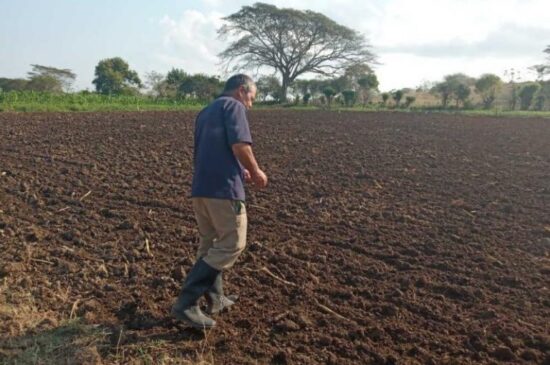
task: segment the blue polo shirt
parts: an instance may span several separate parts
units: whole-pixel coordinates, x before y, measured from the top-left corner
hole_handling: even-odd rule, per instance
[[[245,200],[243,167],[234,155],[231,146],[236,143],[246,143],[253,144],[246,115],[246,108],[242,103],[230,96],[220,96],[198,114],[195,123],[194,158],[194,171],[191,196],[222,199],[239,200]]]

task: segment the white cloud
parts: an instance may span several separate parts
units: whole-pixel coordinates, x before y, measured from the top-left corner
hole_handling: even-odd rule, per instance
[[[537,54],[545,47],[547,40],[550,40],[550,29],[526,27],[513,24],[502,24],[496,30],[489,33],[482,39],[478,41],[469,41],[458,38],[454,38],[426,44],[419,44],[388,46],[381,46],[377,47],[378,51],[385,53],[390,52],[394,53],[399,52],[407,53],[429,57],[444,58],[468,57],[479,58],[491,55],[505,57],[514,57],[523,54],[529,54],[533,55]]]
[[[521,77],[524,79],[532,79],[534,75],[526,70],[526,67],[536,63],[536,57],[520,56],[506,58],[490,56],[473,58],[467,57],[458,57],[442,60],[437,58],[420,56],[404,53],[388,53],[381,56],[380,61],[384,64],[376,68],[376,72],[380,82],[382,90],[396,89],[406,87],[416,87],[421,85],[425,81],[441,81],[445,75],[456,73],[464,73],[473,77],[478,77],[484,73],[493,73],[504,79],[504,71],[511,68],[523,70]]]
[[[222,18],[223,14],[216,12],[212,12],[205,14],[195,10],[186,10],[183,14],[180,19],[176,20],[166,15],[160,23],[165,32],[163,43],[163,52],[157,55],[157,58],[169,66],[183,68],[186,72],[193,73],[201,72],[210,74],[214,73],[217,67],[218,59],[217,54],[223,50],[224,43],[217,39],[217,30],[223,23]]]
[[[537,0],[528,1],[514,0],[417,0],[413,2],[408,0],[394,0],[387,2],[383,9],[383,15],[372,24],[373,40],[376,45],[388,46],[426,44],[456,40],[467,42],[481,41],[504,24],[513,24],[526,27],[537,27],[550,29],[548,18],[541,15],[550,11],[550,6],[547,1]]]

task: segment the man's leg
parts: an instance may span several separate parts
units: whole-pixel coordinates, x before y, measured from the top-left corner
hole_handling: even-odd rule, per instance
[[[215,321],[203,313],[197,304],[198,299],[212,286],[219,272],[203,261],[203,259],[199,259],[188,274],[176,302],[172,307],[171,314],[177,319],[181,320],[194,327],[199,328],[209,328],[215,326]]]
[[[202,198],[193,198],[193,205],[194,208],[200,235],[200,244],[197,256],[197,261],[187,276],[177,300],[173,307],[171,312],[174,317],[185,322],[194,327],[201,328],[207,328],[215,326],[215,321],[203,314],[196,302],[203,295],[212,287],[218,276],[221,272],[206,263],[201,257],[207,254],[208,250],[212,247],[216,233],[210,221],[206,207]]]
[[[207,255],[209,249],[213,247],[213,243],[217,236],[216,230],[212,223],[212,222],[205,205],[201,199],[193,198],[193,206],[198,227],[200,239],[200,243],[197,253],[197,260]],[[239,299],[237,295],[231,295],[225,296],[223,289],[223,281],[222,272],[220,271],[211,288],[206,292],[205,296],[208,304],[206,312],[209,314],[215,314],[235,304],[235,300]]]
[[[212,246],[208,251],[207,255],[203,258],[206,263],[220,271],[231,268],[234,264],[246,246],[247,220],[246,208],[244,202],[218,199],[205,199],[205,203],[207,207],[209,215],[217,233],[217,237]]]
[[[220,272],[213,285],[206,294],[208,304],[207,309],[207,313],[214,314],[234,304],[238,297],[234,295],[224,296],[223,285],[222,270],[232,267],[235,262],[244,249],[246,244],[247,220],[246,209],[244,202],[224,200],[209,199],[207,205],[213,224],[216,229],[218,238],[215,242],[205,258],[206,262],[220,270]]]
[[[178,299],[172,309],[172,315],[195,327],[212,327],[216,324],[212,319],[203,314],[197,304],[197,300],[210,289],[216,291],[213,286],[222,270],[232,267],[235,262],[246,246],[246,235],[247,223],[246,210],[243,202],[217,199],[205,199],[201,198],[198,202],[205,205],[209,216],[217,234],[212,246],[204,257],[198,260],[188,275]]]
[[[220,271],[212,287],[208,290],[206,294],[207,304],[206,313],[211,315],[216,314],[234,305],[237,300],[239,296],[230,294],[226,296],[224,293],[222,272]]]
[[[199,235],[199,246],[196,259],[198,260],[203,257],[207,254],[209,249],[212,248],[214,240],[217,236],[216,230],[212,223],[212,222],[205,204],[204,203],[204,199],[200,198],[193,198],[192,202],[198,227]]]

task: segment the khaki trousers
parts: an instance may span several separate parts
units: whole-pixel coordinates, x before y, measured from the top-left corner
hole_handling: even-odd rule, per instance
[[[200,239],[200,243],[197,255],[197,259],[202,258],[209,265],[218,270],[224,270],[232,267],[246,246],[247,220],[246,210],[244,202],[222,199],[200,198],[192,198],[193,207],[199,231]]]

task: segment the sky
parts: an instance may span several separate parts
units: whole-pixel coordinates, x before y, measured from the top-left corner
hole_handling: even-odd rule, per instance
[[[194,1],[182,0],[0,0],[0,77],[24,78],[31,69],[31,64],[38,64],[73,70],[77,75],[74,89],[93,89],[94,68],[102,58],[123,57],[144,81],[146,73],[153,71],[164,73],[175,67],[184,69],[188,73],[203,73],[223,76],[218,55],[229,43],[218,38],[216,30],[223,24],[223,17],[238,11],[244,5],[252,5],[255,1],[198,0]],[[332,0],[263,0],[276,6],[311,10],[322,13],[340,24],[356,30],[365,36],[379,62],[374,67],[382,91],[407,87],[414,88],[426,83],[441,81],[446,74],[462,72],[474,77],[487,73],[494,73],[505,79],[504,72],[512,68],[519,70],[521,80],[535,80],[535,74],[527,68],[545,61],[544,50],[550,43],[550,0]]]

